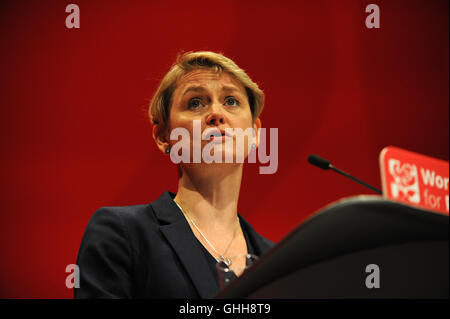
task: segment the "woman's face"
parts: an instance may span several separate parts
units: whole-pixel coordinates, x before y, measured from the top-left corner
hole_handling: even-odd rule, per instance
[[[184,128],[188,130],[190,135],[191,155],[192,160],[192,153],[194,120],[200,120],[202,136],[212,128],[223,130],[230,128],[234,129],[239,128],[245,131],[247,128],[253,128],[257,134],[257,130],[261,125],[259,119],[252,121],[252,114],[245,89],[240,83],[229,74],[225,72],[218,73],[207,69],[196,69],[186,74],[180,78],[172,97],[172,104],[169,119],[169,132],[176,128]],[[225,142],[233,138],[234,145],[232,149],[233,154],[233,161],[235,161],[236,151],[236,136],[220,138],[216,143],[222,143],[223,161],[224,161],[225,152],[230,152],[230,149],[225,149]],[[245,141],[242,146],[237,149],[244,153],[244,158],[247,157],[249,150],[247,137],[245,137]],[[213,138],[206,140],[202,140],[201,145],[202,150]],[[178,141],[168,141],[171,146]],[[215,154],[213,150],[211,154]]]

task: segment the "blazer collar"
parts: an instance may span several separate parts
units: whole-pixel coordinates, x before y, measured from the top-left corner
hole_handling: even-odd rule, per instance
[[[157,200],[151,203],[157,219],[158,219],[161,225],[171,224],[177,222],[181,220],[185,220],[183,214],[177,205],[173,200],[176,194],[165,190]]]
[[[166,190],[158,199],[150,204],[160,224],[161,231],[168,241],[180,259],[198,292],[201,298],[212,298],[218,289],[215,279],[209,270],[209,267],[199,246],[199,243],[192,231],[182,212],[173,200],[175,194]],[[257,233],[247,221],[243,217],[238,214],[242,226],[246,232],[253,247],[256,255],[261,255],[270,248],[272,244]]]

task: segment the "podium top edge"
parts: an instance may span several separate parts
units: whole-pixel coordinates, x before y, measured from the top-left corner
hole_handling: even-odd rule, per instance
[[[392,200],[379,195],[355,195],[353,196],[344,197],[330,203],[315,211],[307,220],[314,218],[319,215],[335,207],[339,206],[357,204],[376,204],[389,203],[390,205],[407,208],[415,211],[419,213],[428,214],[428,216],[440,216],[437,218],[444,218],[448,219],[450,215],[447,215],[430,210],[425,209],[398,201]]]

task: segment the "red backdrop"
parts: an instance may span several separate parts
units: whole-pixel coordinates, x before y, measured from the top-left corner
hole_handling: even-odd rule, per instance
[[[73,292],[65,287],[65,265],[74,263],[85,226],[95,210],[102,206],[139,204],[153,201],[166,189],[176,191],[177,179],[176,168],[156,149],[146,114],[148,102],[161,79],[180,51],[209,50],[223,52],[244,68],[266,93],[266,106],[261,118],[264,127],[279,129],[279,169],[274,175],[259,175],[256,164],[246,165],[238,210],[266,237],[278,241],[319,208],[339,198],[371,192],[335,174],[309,166],[306,160],[308,154],[317,153],[333,161],[335,165],[380,188],[378,154],[384,146],[392,145],[446,160],[449,156],[449,82],[448,1],[222,1],[78,1],[81,18],[81,29],[66,29],[66,1],[2,1],[0,5],[1,120],[0,283],[0,298],[70,298]],[[377,3],[381,10],[381,29],[367,29],[365,7],[370,3]]]

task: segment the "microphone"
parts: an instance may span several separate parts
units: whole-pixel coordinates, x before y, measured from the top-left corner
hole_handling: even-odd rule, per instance
[[[381,195],[382,194],[381,190],[378,189],[360,180],[346,172],[343,171],[333,166],[329,161],[314,154],[312,154],[308,156],[308,162],[313,165],[325,170],[331,169],[332,170],[364,186]]]

